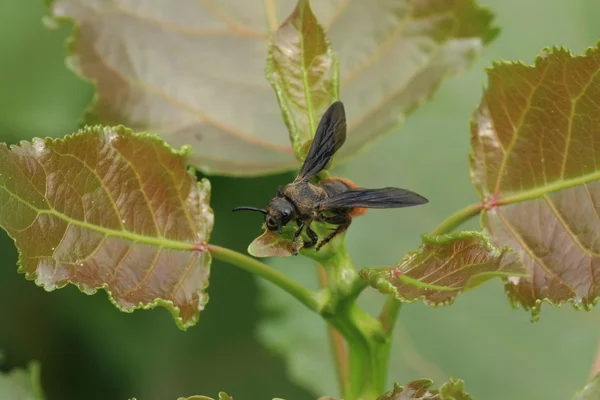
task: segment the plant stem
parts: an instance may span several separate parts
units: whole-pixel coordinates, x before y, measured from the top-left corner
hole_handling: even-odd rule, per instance
[[[276,285],[293,296],[311,310],[320,313],[322,308],[317,300],[311,291],[286,276],[278,271],[255,259],[235,251],[212,244],[208,244],[208,249],[212,256],[221,261],[229,263],[233,265],[265,279]]]
[[[380,314],[379,319],[381,323],[386,334],[391,335],[392,332],[402,305],[402,303],[391,294],[386,300]]]
[[[339,393],[343,393],[348,383],[348,352],[344,338],[334,327],[328,324],[327,329],[330,343],[334,360],[339,388]],[[327,275],[324,269],[321,265],[318,265],[318,274],[319,282],[321,287],[327,287],[328,285]]]
[[[468,206],[457,212],[448,218],[435,228],[431,233],[431,235],[440,235],[447,234],[451,232],[463,223],[475,216],[479,214],[483,208],[483,203],[477,203]]]
[[[600,342],[597,346],[596,355],[589,373],[589,379],[591,379],[600,372]]]
[[[386,338],[380,322],[361,309],[356,304],[356,300],[365,285],[359,278],[342,241],[334,252],[314,257],[321,264],[327,275],[327,282],[330,295],[329,303],[323,308],[322,316],[346,339],[348,350],[348,378],[342,393],[345,400],[369,400],[377,398],[384,390],[386,378],[385,371],[386,365],[381,363],[385,358],[382,352],[386,347]]]

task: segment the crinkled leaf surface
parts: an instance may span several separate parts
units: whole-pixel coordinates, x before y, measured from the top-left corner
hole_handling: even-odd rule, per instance
[[[595,400],[600,399],[600,374],[596,374],[584,388],[579,391],[575,393],[571,400]]]
[[[462,232],[457,234],[440,236],[422,235],[423,244],[415,251],[408,253],[397,267],[362,268],[360,276],[381,292],[394,294],[402,302],[411,302],[420,299],[433,306],[451,304],[459,293],[466,291],[494,277],[524,276],[525,269],[507,249],[497,249],[489,241],[486,235],[480,232]]]
[[[475,115],[472,127],[472,180],[482,197],[485,207],[482,223],[499,245],[506,245],[517,250],[530,277],[510,280],[506,284],[511,301],[531,310],[536,318],[543,300],[557,304],[570,300],[577,307],[591,307],[600,293],[600,131],[600,49],[592,48],[585,55],[574,57],[565,49],[545,50],[537,59],[534,66],[519,64],[498,64],[488,71],[489,86]]]
[[[32,362],[27,369],[16,368],[7,373],[0,373],[0,399],[13,400],[42,400],[44,397],[39,380],[39,364]]]
[[[97,99],[91,111],[92,117],[108,125],[123,123],[136,129],[159,134],[174,146],[189,144],[195,149],[191,162],[206,172],[242,175],[254,175],[295,168],[297,164],[275,97],[264,74],[269,39],[282,21],[291,14],[296,4],[295,0],[266,1],[254,0],[181,0],[175,3],[137,2],[122,0],[100,0],[93,2],[74,0],[54,0],[51,5],[53,16],[73,19],[79,27],[70,48],[69,64],[77,73],[97,83]],[[473,0],[447,0],[369,2],[362,0],[320,0],[313,2],[315,14],[325,29],[339,60],[341,98],[345,103],[349,123],[348,139],[339,154],[349,156],[398,125],[405,115],[430,97],[444,76],[463,70],[497,31],[490,27],[491,15],[485,10],[478,8]],[[310,82],[332,75],[312,64]],[[322,44],[306,48],[314,52],[298,59],[305,61],[323,54]],[[298,88],[288,92],[302,97],[305,93]],[[313,30],[301,29],[297,32],[315,36]],[[304,100],[295,98],[288,103],[302,105]],[[333,63],[325,62],[322,66],[328,69]]]
[[[0,144],[0,224],[14,240],[19,251],[19,271],[47,290],[59,289],[69,283],[77,285],[83,293],[92,294],[102,287],[108,292],[111,300],[119,309],[130,312],[137,308],[151,308],[157,305],[166,306],[172,313],[178,326],[184,329],[194,324],[208,299],[204,291],[208,284],[210,257],[204,246],[213,227],[213,214],[209,205],[210,185],[208,181],[197,182],[194,172],[187,170],[187,155],[185,149],[177,153],[156,136],[134,133],[123,127],[89,127],[63,139],[35,139],[10,148]]]
[[[451,379],[441,386],[439,390],[430,389],[434,381],[427,379],[420,379],[411,382],[403,386],[395,383],[392,391],[381,396],[376,400],[408,400],[412,399],[419,400],[471,400],[471,398],[464,390],[464,382],[461,380]]]
[[[339,78],[336,59],[326,38],[323,28],[319,25],[308,0],[299,0],[295,9],[275,33],[269,47],[266,75],[276,93],[297,159],[303,160],[308,152],[318,121],[330,104],[338,98],[338,83]]]

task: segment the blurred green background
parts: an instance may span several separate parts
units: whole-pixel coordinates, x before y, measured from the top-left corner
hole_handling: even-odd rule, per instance
[[[323,382],[328,360],[323,323],[289,302],[287,297],[242,271],[215,261],[209,289],[210,301],[197,326],[184,333],[178,330],[165,309],[122,314],[107,301],[105,292],[86,297],[71,286],[49,294],[16,272],[16,250],[3,231],[0,236],[3,264],[0,273],[0,350],[4,356],[0,369],[6,370],[34,359],[42,363],[42,383],[49,399],[124,399],[135,396],[140,400],[164,400],[195,394],[215,395],[221,389],[240,398],[304,400],[331,393],[313,392],[294,382],[304,382],[323,391],[335,391],[335,381]],[[434,100],[413,114],[402,130],[380,141],[363,154],[335,171],[351,179],[363,186],[395,185],[409,188],[431,199],[430,205],[404,211],[378,211],[356,220],[348,234],[349,250],[357,266],[393,264],[419,243],[419,234],[430,230],[449,213],[477,200],[468,178],[469,118],[480,97],[485,78],[483,68],[500,59],[530,62],[544,46],[563,45],[580,54],[600,38],[600,3],[596,1],[536,0],[479,0],[496,14],[501,33],[469,71],[444,83]],[[585,382],[600,334],[600,311],[576,312],[568,305],[558,309],[545,306],[539,323],[531,324],[527,312],[511,309],[497,280],[461,297],[453,307],[433,309],[417,304],[403,307],[392,362],[392,379],[403,382],[423,376],[439,380],[452,376],[463,378],[475,399],[566,399]],[[47,12],[42,1],[2,0],[0,4],[0,140],[12,143],[37,136],[61,136],[74,131],[93,94],[91,86],[72,75],[64,65],[65,41],[71,30],[67,25],[51,31],[41,23]],[[270,199],[276,186],[290,180],[291,174],[257,179],[212,178],[216,225],[212,242],[244,252],[249,242],[260,232],[260,221],[253,215],[232,215],[229,211],[243,195],[244,203],[261,205]],[[311,266],[299,259],[272,262],[277,267],[306,281],[315,276]],[[380,300],[377,294],[368,290],[361,300],[370,309]],[[293,356],[287,364],[281,351],[287,348],[299,349],[305,357]],[[266,316],[271,318],[269,326],[260,325]],[[315,335],[303,334],[308,326]]]

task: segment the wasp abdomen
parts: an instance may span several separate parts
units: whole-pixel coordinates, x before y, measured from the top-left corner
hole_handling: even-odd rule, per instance
[[[331,177],[323,180],[320,184],[323,188],[329,197],[331,197],[349,190],[357,188],[357,185],[350,180],[345,178],[335,177]],[[352,217],[360,216],[366,213],[367,208],[351,208],[349,214]]]

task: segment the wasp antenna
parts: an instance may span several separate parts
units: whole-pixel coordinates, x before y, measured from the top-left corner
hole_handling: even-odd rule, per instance
[[[242,210],[255,211],[260,212],[264,214],[267,214],[267,210],[259,208],[247,206],[239,206],[241,207],[237,207],[232,210],[234,212]]]

